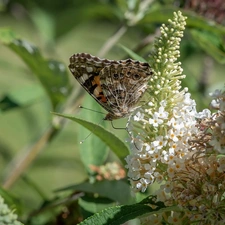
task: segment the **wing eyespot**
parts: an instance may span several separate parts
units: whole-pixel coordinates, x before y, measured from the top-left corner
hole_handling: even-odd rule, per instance
[[[132,74],[129,70],[127,73],[128,77]]]
[[[113,78],[116,80],[120,79],[119,78],[119,75],[117,74],[113,74]]]
[[[134,74],[133,77],[134,80],[139,80],[141,78],[140,74]]]

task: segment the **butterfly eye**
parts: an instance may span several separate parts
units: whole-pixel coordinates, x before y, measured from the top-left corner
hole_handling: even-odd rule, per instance
[[[140,75],[138,74],[134,74],[133,77],[134,80],[139,80],[140,79]]]
[[[119,79],[119,75],[117,74],[113,74],[113,78],[116,80]]]

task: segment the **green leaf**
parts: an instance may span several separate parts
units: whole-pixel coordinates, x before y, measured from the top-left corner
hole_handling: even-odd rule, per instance
[[[19,89],[11,91],[4,96],[2,98],[0,101],[0,109],[1,111],[5,111],[17,108],[25,107],[30,105],[44,97],[45,94],[42,87],[38,85],[32,85],[30,86]]]
[[[22,212],[22,205],[20,201],[21,200],[17,198],[10,193],[6,190],[0,187],[0,198],[2,197],[6,203],[7,204],[12,208],[13,208],[15,212],[15,209],[17,214],[23,213]]]
[[[124,14],[128,9],[128,4],[129,0],[128,2],[123,0],[117,0],[115,1],[117,6],[117,11],[119,8],[119,11],[120,9],[123,14],[124,16]]]
[[[83,126],[79,126],[77,138],[78,138],[78,141],[83,140],[83,144],[79,145],[81,159],[88,172],[92,175],[93,171],[91,170],[90,165],[100,166],[100,165],[104,164],[109,154],[109,149],[105,143],[94,135],[90,135],[93,134]],[[90,121],[95,121],[99,122],[99,120],[104,127],[107,123],[102,123],[102,118],[103,118],[102,114],[94,112],[90,112],[90,111],[85,109],[81,109],[79,113],[82,113],[82,117]],[[102,108],[90,95],[86,94],[85,98],[83,102],[85,102],[85,107],[89,109],[95,109],[95,111],[100,112],[101,112]],[[86,140],[84,139],[87,138]]]
[[[133,59],[136,60],[143,62],[148,62],[146,60],[134,52],[130,49],[129,49],[126,47],[122,45],[119,46]]]
[[[220,38],[216,35],[210,32],[205,32],[191,29],[193,30],[189,31],[191,32],[192,36],[199,46],[201,46],[202,49],[214,58],[220,63],[224,64],[225,62],[225,44],[223,40],[222,41],[222,37]]]
[[[183,11],[183,14],[188,17],[187,20],[187,27],[190,28],[194,28],[196,29],[208,31],[208,32],[213,33],[217,35],[225,35],[225,27],[216,23],[216,22],[210,20],[198,15],[198,14],[193,13],[193,11]]]
[[[31,44],[26,41],[14,38],[16,35],[13,34],[13,32],[7,29],[0,29],[0,35],[1,41],[18,55],[26,64],[38,79],[43,86],[50,99],[54,109],[58,106],[65,101],[66,98],[69,94],[71,90],[71,86],[69,82],[68,75],[65,65],[63,63],[53,60],[48,60],[44,59],[40,52],[38,48]]]
[[[106,208],[110,207],[115,206],[115,202],[106,198],[100,197],[98,196],[96,197],[88,195],[84,195],[86,196],[79,198],[78,202],[79,202],[80,207],[82,207],[88,214],[85,218],[90,216],[95,213],[99,212],[105,209]],[[90,214],[91,213],[93,214]]]
[[[116,180],[111,181],[105,180],[103,181],[96,182],[94,183],[86,182],[76,185],[69,186],[61,189],[56,190],[58,191],[73,190],[86,192],[87,193],[98,193],[101,197],[106,197],[122,204],[128,204],[132,202],[133,200],[131,196],[131,193],[130,186],[126,181],[122,180],[114,181]]]
[[[101,139],[104,143],[110,147],[110,148],[117,156],[124,164],[125,162],[124,158],[129,154],[129,152],[127,146],[117,137],[112,133],[108,131],[101,126],[98,125],[70,115],[67,115],[58,113],[54,113],[52,114],[60,116],[66,118],[67,118],[80,124],[86,128]],[[98,151],[98,149],[93,149],[93,151]]]
[[[150,215],[162,211],[160,210],[165,208],[165,206],[161,203],[156,203],[152,202],[157,206],[153,209],[149,206],[144,204],[147,204],[147,200],[146,202],[142,202],[137,204],[132,205],[128,205],[111,207],[102,211],[99,213],[97,213],[80,223],[80,225],[116,225],[123,224],[128,221],[134,219],[143,215],[146,214]]]
[[[9,44],[19,37],[18,35],[14,33],[11,29],[7,28],[1,28],[0,31],[0,40],[5,44]]]

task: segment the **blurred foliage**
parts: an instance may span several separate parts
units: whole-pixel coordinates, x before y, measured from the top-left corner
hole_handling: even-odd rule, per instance
[[[12,209],[16,209],[16,213],[24,224],[32,225],[55,224],[76,224],[94,213],[113,205],[134,203],[135,201],[130,192],[128,183],[124,180],[116,181],[96,181],[96,173],[91,170],[90,165],[100,166],[108,162],[116,161],[121,163],[121,167],[124,171],[123,159],[127,152],[127,146],[124,142],[127,136],[127,131],[112,128],[110,123],[102,123],[102,115],[77,107],[81,104],[88,108],[98,111],[102,110],[91,97],[86,94],[69,73],[67,66],[71,55],[78,52],[86,52],[99,56],[114,59],[120,59],[130,57],[147,60],[152,51],[152,44],[161,24],[166,23],[174,11],[181,10],[188,17],[186,33],[182,41],[181,52],[182,66],[187,77],[182,84],[188,87],[200,110],[208,106],[209,100],[207,96],[209,92],[224,85],[225,31],[224,20],[218,20],[216,8],[213,8],[210,19],[207,13],[199,12],[199,8],[193,6],[192,1],[109,0],[68,0],[64,1],[16,0],[0,1],[0,51],[0,129],[0,161],[2,189],[1,195]],[[113,122],[115,127],[125,127],[126,119]],[[145,206],[137,205],[140,214],[133,214],[137,216],[145,212]],[[127,211],[126,206],[119,206],[118,210]],[[108,213],[115,213],[117,208],[111,208]],[[126,214],[126,221],[135,218]],[[59,117],[49,112],[55,112],[65,117]],[[78,142],[84,139],[84,143],[80,146]],[[66,117],[79,123],[70,122]],[[139,199],[145,198],[143,193]],[[61,191],[54,192],[55,188]],[[112,132],[105,131],[110,128]]]

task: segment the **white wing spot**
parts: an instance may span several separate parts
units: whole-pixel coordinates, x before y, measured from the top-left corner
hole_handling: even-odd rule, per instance
[[[93,72],[93,68],[91,67],[86,67],[86,70],[88,73]]]
[[[89,78],[87,74],[84,73],[83,76],[83,78],[85,81],[89,79],[87,78]]]

